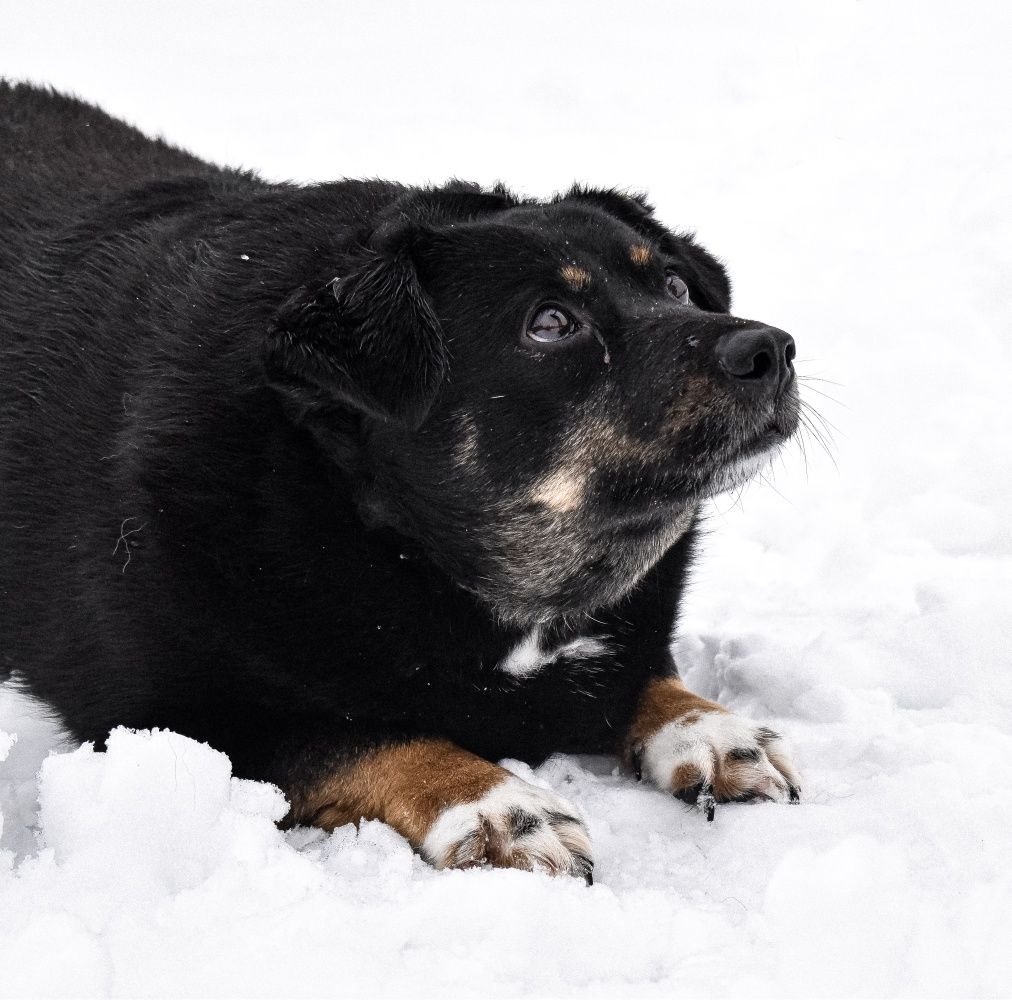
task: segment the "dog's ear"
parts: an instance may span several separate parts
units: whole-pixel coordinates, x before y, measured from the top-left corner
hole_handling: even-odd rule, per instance
[[[322,285],[301,288],[290,297],[277,313],[269,336],[265,365],[270,383],[304,411],[348,407],[377,418],[394,421],[416,430],[424,421],[448,370],[448,355],[439,322],[421,286],[411,255],[420,235],[416,227],[406,223],[376,234],[366,257],[353,270]]]
[[[642,194],[621,192],[615,189],[602,189],[588,188],[577,185],[557,200],[574,201],[592,205],[607,212],[649,238],[677,262],[680,275],[690,286],[694,303],[709,311],[725,313],[730,311],[731,291],[730,281],[722,263],[697,243],[692,233],[674,233],[662,225],[653,215],[653,207]]]
[[[729,313],[731,305],[731,286],[730,279],[722,262],[694,240],[694,235],[690,233],[674,235],[666,231],[660,242],[661,248],[670,253],[678,262],[679,275],[690,285],[696,305],[710,312]]]
[[[652,217],[654,209],[642,193],[621,191],[613,188],[591,188],[575,184],[569,191],[556,197],[556,201],[575,201],[592,205],[605,211],[624,222],[632,228],[643,231],[648,219],[652,224],[651,228],[662,228]]]
[[[413,193],[398,204],[397,211],[400,218],[409,218],[416,223],[431,226],[438,229],[441,225],[461,223],[490,216],[520,204],[520,200],[500,183],[487,190],[474,183],[453,179],[440,187],[420,190]]]

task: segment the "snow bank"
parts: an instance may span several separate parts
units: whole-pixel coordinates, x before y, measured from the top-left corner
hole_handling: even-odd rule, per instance
[[[274,176],[390,175],[411,182],[461,175],[544,194],[573,180],[647,187],[664,220],[691,226],[730,262],[739,314],[760,317],[796,334],[804,394],[834,425],[831,462],[811,437],[763,483],[715,504],[676,651],[691,688],[784,731],[794,743],[805,784],[801,806],[726,805],[709,825],[692,809],[615,774],[613,760],[553,758],[536,773],[584,811],[596,847],[595,885],[516,872],[432,872],[385,826],[280,833],[273,824],[285,806],[275,789],[232,779],[223,755],[174,734],[115,732],[106,753],[66,748],[41,708],[0,687],[0,996],[853,996],[1007,996],[1012,988],[1007,928],[1012,920],[1012,656],[1012,464],[1008,463],[1012,234],[1007,188],[1012,165],[1012,23],[1006,5],[975,4],[972,18],[935,3],[644,3],[621,15],[610,5],[555,6],[518,1],[505,16],[466,3],[424,7],[299,7],[297,15],[244,7],[241,22],[214,4],[103,7],[17,5],[5,16],[4,69],[72,88],[210,156],[262,165]],[[188,76],[164,82],[184,52]]]
[[[598,854],[598,882],[589,890],[579,881],[511,871],[433,872],[393,830],[377,822],[324,834],[304,829],[282,834],[274,824],[287,807],[272,786],[231,778],[227,757],[174,733],[114,731],[104,754],[85,747],[46,759],[39,784],[44,849],[12,870],[9,855],[1,873],[3,996],[236,996],[617,994],[930,994],[1001,993],[1012,979],[1002,918],[1012,896],[1012,879],[1003,869],[1009,808],[984,774],[962,769],[967,727],[941,725],[870,736],[861,766],[831,769],[809,761],[812,798],[804,807],[726,806],[709,825],[696,812],[612,773],[609,761],[554,758],[538,776],[566,793],[587,814]],[[981,748],[991,760],[1010,752],[1009,739],[989,734]],[[811,750],[841,744],[812,727]]]

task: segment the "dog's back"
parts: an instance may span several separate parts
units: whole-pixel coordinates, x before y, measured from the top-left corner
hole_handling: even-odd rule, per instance
[[[121,212],[122,192],[159,185],[201,185],[224,172],[110,117],[90,104],[40,88],[0,81],[0,308],[0,526],[4,545],[0,564],[0,597],[8,598],[13,587],[19,598],[5,605],[4,637],[37,635],[55,622],[43,606],[55,580],[69,592],[82,592],[72,558],[75,536],[62,543],[62,570],[55,562],[55,546],[45,544],[59,524],[70,525],[81,519],[74,503],[93,503],[81,476],[69,472],[83,439],[96,438],[102,431],[84,405],[76,405],[62,372],[91,370],[100,364],[101,346],[76,337],[66,319],[70,290],[82,271],[70,263],[73,258],[99,260],[102,212]],[[0,681],[16,666],[8,641],[0,658]]]
[[[18,253],[18,245],[31,233],[56,224],[82,206],[117,190],[144,183],[181,176],[214,175],[218,169],[162,141],[150,139],[136,129],[113,118],[92,105],[48,90],[0,80],[0,261]]]
[[[261,451],[292,432],[277,416],[279,403],[264,383],[258,355],[273,313],[306,279],[322,284],[343,266],[339,240],[353,241],[359,223],[400,189],[377,181],[301,189],[264,183],[250,173],[209,166],[78,101],[28,87],[2,84],[0,88],[0,667],[0,675],[15,673],[40,697],[58,707],[67,726],[81,737],[98,739],[124,719],[139,727],[163,724],[159,711],[208,667],[209,643],[194,621],[203,615],[212,631],[218,628],[209,601],[182,596],[186,611],[168,595],[183,576],[171,561],[191,545],[191,532],[206,521],[224,548],[233,550],[255,518],[255,483],[245,490],[245,471],[221,477],[222,468],[256,469]],[[222,517],[240,531],[234,543],[222,539]],[[253,268],[248,250],[253,245],[270,266]],[[245,567],[231,571],[231,579],[250,580]],[[181,693],[181,700],[200,709],[199,700]],[[184,515],[171,498],[186,497]],[[282,464],[295,453],[282,446]],[[231,582],[216,594],[233,594]]]

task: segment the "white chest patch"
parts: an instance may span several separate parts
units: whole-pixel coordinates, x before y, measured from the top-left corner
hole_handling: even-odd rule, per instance
[[[498,669],[514,677],[529,677],[546,667],[562,659],[590,659],[607,655],[610,651],[610,647],[603,639],[596,637],[578,637],[563,644],[545,649],[541,643],[541,632],[539,628],[534,628],[516,645],[498,665]]]

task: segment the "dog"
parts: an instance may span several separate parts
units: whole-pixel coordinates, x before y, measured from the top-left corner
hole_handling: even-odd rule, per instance
[[[435,867],[502,866],[592,877],[592,849],[585,825],[568,802],[493,763],[507,757],[538,763],[552,753],[616,753],[632,774],[713,814],[714,803],[757,798],[796,802],[800,783],[780,736],[686,690],[669,651],[704,500],[747,482],[799,428],[794,340],[781,329],[729,315],[730,287],[724,267],[692,238],[663,227],[645,198],[581,186],[544,202],[459,181],[428,188],[355,180],[296,187],[208,164],[70,97],[27,85],[1,84],[0,97],[0,642],[4,672],[52,707],[72,736],[101,746],[111,727],[168,728],[226,751],[237,775],[276,783],[291,803],[285,823],[331,827],[375,817],[393,826]]]

